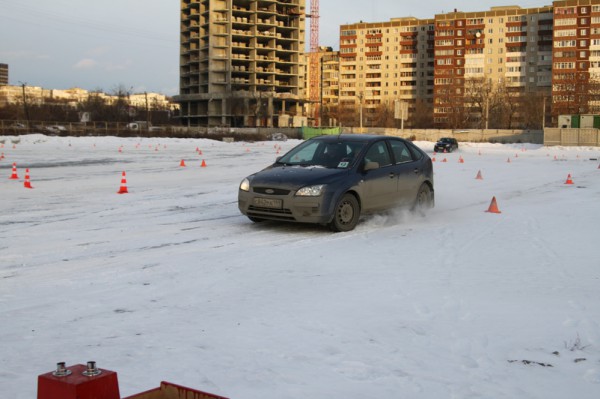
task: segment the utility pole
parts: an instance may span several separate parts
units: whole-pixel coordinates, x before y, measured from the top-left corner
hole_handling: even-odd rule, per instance
[[[319,117],[319,125],[322,126],[323,124],[323,118],[322,120],[323,114],[323,54],[321,54],[320,61],[320,96]]]
[[[489,97],[486,97],[486,110],[485,125],[485,129],[488,130],[489,122]]]
[[[145,96],[145,100],[146,116],[146,126],[149,131],[150,123],[149,111],[148,100],[148,95],[146,91],[144,92]]]
[[[545,123],[546,105],[546,96],[543,96],[543,100],[542,117],[542,130],[546,129],[545,128]]]
[[[363,125],[363,106],[362,102],[364,93],[363,92],[359,92],[358,96],[359,100],[359,117],[360,129],[360,133],[362,133]]]
[[[27,83],[20,82],[22,87],[23,103],[24,110],[26,121],[26,127],[29,128],[30,124],[30,120],[29,113],[26,96],[26,89],[25,91],[26,85]]]

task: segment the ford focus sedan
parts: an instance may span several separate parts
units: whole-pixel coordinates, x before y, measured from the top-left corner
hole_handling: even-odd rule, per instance
[[[278,159],[275,163],[260,171],[245,178],[240,184],[238,194],[238,205],[241,212],[253,221],[275,220],[328,225],[334,232],[349,231],[355,228],[361,215],[397,207],[407,207],[421,211],[434,206],[433,166],[430,157],[411,142],[397,137],[373,135],[350,135],[320,135],[303,142]]]

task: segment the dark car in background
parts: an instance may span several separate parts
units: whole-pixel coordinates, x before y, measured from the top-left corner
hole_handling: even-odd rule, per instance
[[[435,143],[434,148],[434,152],[451,152],[458,149],[458,143],[456,139],[454,138],[449,138],[445,137],[447,138],[442,138]]]
[[[434,206],[433,166],[430,157],[411,142],[397,137],[373,135],[352,135],[319,136],[302,142],[265,169],[249,176],[241,182],[238,192],[238,205],[241,212],[253,221],[276,220],[327,225],[334,231],[348,231],[354,229],[362,213],[369,213],[401,206],[423,210]]]

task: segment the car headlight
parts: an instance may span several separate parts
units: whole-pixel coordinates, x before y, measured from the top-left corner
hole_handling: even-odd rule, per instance
[[[315,186],[310,186],[304,187],[300,189],[296,192],[296,196],[317,196],[321,195],[324,189],[325,185],[313,185]]]
[[[246,192],[250,191],[250,182],[248,178],[245,178],[240,184],[239,189]]]

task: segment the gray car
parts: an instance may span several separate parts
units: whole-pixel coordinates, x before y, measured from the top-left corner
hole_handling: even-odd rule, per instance
[[[433,166],[430,157],[411,142],[397,137],[373,135],[330,135],[316,137],[303,142],[291,150],[265,169],[245,178],[240,184],[238,194],[238,205],[241,212],[255,222],[266,220],[277,220],[328,225],[333,231],[348,231],[354,229],[362,214],[398,207],[425,209],[434,206]]]

